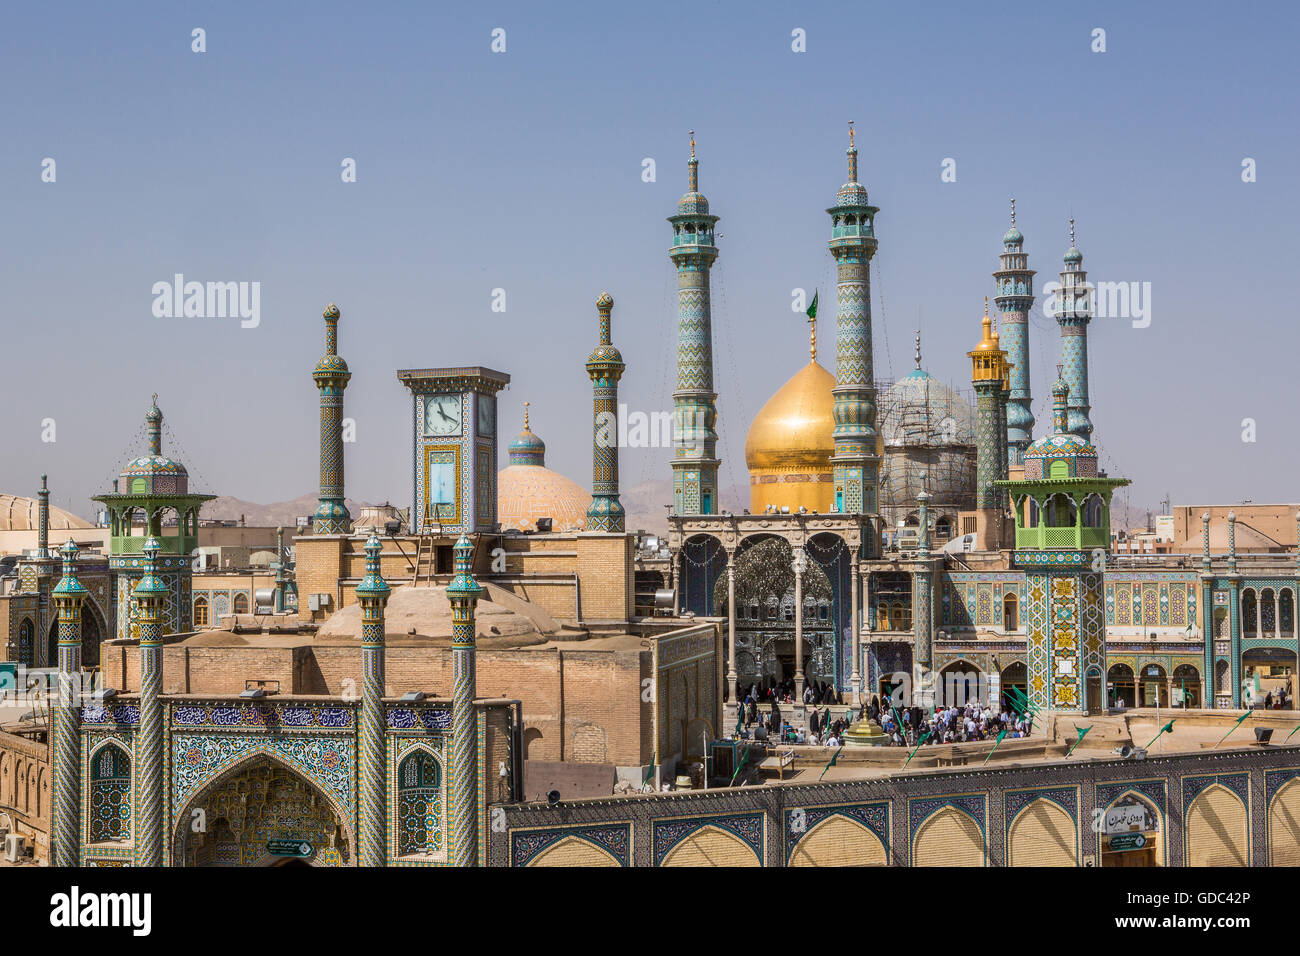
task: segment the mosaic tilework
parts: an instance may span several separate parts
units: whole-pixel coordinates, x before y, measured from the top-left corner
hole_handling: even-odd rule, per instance
[[[917,834],[924,822],[937,812],[945,807],[952,806],[970,816],[977,824],[981,833],[986,835],[986,821],[987,799],[985,793],[971,793],[930,797],[914,798],[908,800],[908,845],[914,846]]]
[[[510,833],[510,865],[518,867],[526,866],[541,853],[561,840],[572,837],[587,841],[610,854],[623,866],[631,866],[631,845],[632,839],[630,823],[617,823],[608,825],[566,829],[515,830]]]
[[[1189,776],[1182,779],[1182,809],[1184,820],[1192,802],[1201,792],[1216,784],[1223,786],[1237,795],[1245,805],[1249,806],[1249,774],[1245,772],[1240,773],[1220,774]]]
[[[1027,591],[1028,599],[1025,605],[1029,695],[1032,706],[1041,711],[1050,708],[1049,683],[1051,674],[1048,625],[1049,621],[1048,575],[1035,572],[1027,575]]]
[[[173,812],[180,811],[197,792],[237,763],[256,755],[267,755],[282,761],[330,794],[341,808],[347,808],[346,818],[350,819],[355,802],[355,742],[351,736],[320,736],[308,733],[287,735],[224,733],[173,733],[171,738],[172,802]]]
[[[1004,817],[1005,825],[1008,832],[1017,814],[1028,805],[1039,799],[1047,799],[1064,809],[1069,815],[1071,820],[1078,821],[1079,793],[1077,786],[1067,786],[1005,791],[1003,795]]]
[[[1050,622],[1050,658],[1052,689],[1051,696],[1053,709],[1076,710],[1081,708],[1081,690],[1079,602],[1078,598],[1079,580],[1072,576],[1060,575],[1050,578],[1051,599]],[[1072,674],[1063,674],[1056,667],[1061,659],[1072,661],[1074,665]]]

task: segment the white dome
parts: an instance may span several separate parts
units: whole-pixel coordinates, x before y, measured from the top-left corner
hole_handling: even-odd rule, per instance
[[[922,369],[916,369],[886,390],[880,400],[879,425],[885,445],[967,445],[975,442],[975,415],[970,403],[955,390],[935,379]]]

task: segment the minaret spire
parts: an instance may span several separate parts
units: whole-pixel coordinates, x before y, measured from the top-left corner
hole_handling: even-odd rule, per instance
[[[386,839],[385,732],[382,700],[385,692],[385,656],[386,652],[385,609],[392,588],[383,580],[381,570],[382,541],[372,532],[364,547],[366,556],[365,575],[354,591],[362,612],[362,635],[363,696],[360,718],[360,750],[358,758],[359,824],[359,866],[382,867],[387,862]]]
[[[1003,250],[999,257],[999,268],[992,273],[995,283],[995,300],[1000,316],[1000,344],[1007,351],[1009,388],[1006,406],[1005,440],[1009,467],[1021,467],[1025,450],[1032,441],[1035,422],[1032,410],[1029,358],[1029,332],[1028,317],[1034,301],[1033,280],[1035,272],[1028,268],[1027,255],[1024,250],[1024,236],[1016,225],[1015,198],[1010,198],[1010,226],[1003,237]]]
[[[676,214],[668,218],[674,232],[669,255],[677,270],[678,290],[677,352],[676,386],[674,392],[673,514],[717,514],[718,506],[717,410],[713,379],[710,270],[719,253],[713,238],[718,217],[711,214],[707,199],[699,192],[698,163],[692,129],[688,191],[679,201]]]
[[[600,318],[600,343],[588,359],[586,366],[593,385],[594,404],[592,501],[587,513],[587,530],[623,533],[625,529],[625,510],[619,499],[618,400],[618,383],[625,368],[620,351],[611,343],[611,317],[614,300],[608,292],[603,292],[596,303]]]
[[[994,330],[986,297],[980,342],[968,354],[972,361],[972,383],[977,394],[976,525],[976,550],[995,550],[1001,547],[1002,516],[1005,494],[994,484],[1004,476],[1004,453],[998,432],[1003,421],[1002,410],[1003,390],[1007,374],[1007,357]]]
[[[917,329],[915,335],[915,346],[914,361],[917,370],[922,369],[921,330]]]
[[[77,580],[76,569],[78,548],[70,537],[60,552],[63,559],[63,576],[51,592],[58,620],[58,694],[54,711],[53,767],[54,779],[53,807],[50,846],[53,866],[74,867],[80,865],[81,827],[81,803],[80,776],[81,772],[79,719],[81,696],[82,607],[88,590]]]
[[[326,353],[315,368],[313,376],[320,392],[320,451],[319,455],[320,489],[318,508],[313,518],[313,535],[348,534],[351,529],[350,515],[345,505],[344,460],[342,433],[344,391],[351,376],[346,363],[337,353],[337,326],[341,311],[332,302],[323,312],[326,330]]]
[[[1083,265],[1081,253],[1076,246],[1075,223],[1072,215],[1070,219],[1070,246],[1063,258],[1064,264],[1060,276],[1056,318],[1060,329],[1064,370],[1063,379],[1069,387],[1069,432],[1087,441],[1091,440],[1093,428],[1090,418],[1090,403],[1088,381],[1088,329],[1092,316],[1092,294]]]
[[[873,219],[879,208],[870,205],[866,189],[858,182],[857,153],[852,122],[847,154],[849,181],[840,187],[834,205],[826,211],[832,218],[832,236],[828,244],[837,268],[836,385],[834,389],[834,452],[831,459],[834,490],[834,510],[841,513],[874,514],[878,511],[879,458],[877,454],[876,401],[871,334],[870,295],[870,262],[877,248]]]
[[[149,536],[142,549],[145,562],[144,574],[132,591],[137,609],[137,629],[140,657],[139,727],[136,738],[134,774],[135,780],[135,865],[145,867],[162,866],[163,753],[162,676],[162,616],[171,596],[166,583],[158,574],[158,559],[162,546],[158,537]]]

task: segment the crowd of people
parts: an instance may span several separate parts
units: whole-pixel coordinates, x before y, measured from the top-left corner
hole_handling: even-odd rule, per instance
[[[843,744],[845,732],[855,718],[878,724],[892,746],[936,745],[980,741],[994,739],[1005,730],[1007,738],[1022,738],[1031,735],[1032,716],[1017,713],[1004,699],[998,709],[974,702],[962,706],[936,706],[930,713],[918,706],[899,708],[882,706],[877,695],[865,700],[855,715],[852,708],[833,713],[832,706],[842,703],[839,695],[828,687],[810,685],[805,696],[812,709],[808,713],[807,728],[795,727],[783,715],[780,705],[792,703],[788,693],[782,693],[781,685],[773,685],[764,696],[756,685],[744,698],[740,719],[745,735],[757,741],[769,741],[803,745],[838,747]],[[766,710],[759,710],[760,700],[767,705]]]
[[[938,745],[994,739],[1005,730],[1007,738],[1028,737],[1032,729],[1032,716],[1019,714],[1004,699],[998,709],[975,702],[963,706],[936,706],[930,714],[918,706],[907,708],[882,708],[877,697],[873,696],[861,709],[862,718],[878,722],[893,746],[914,746],[920,743]]]
[[[747,691],[741,686],[737,687],[737,695],[742,701],[746,710],[761,703],[776,704],[794,704],[795,700],[796,685],[792,679],[776,681],[769,677],[764,679],[762,684],[752,683]],[[809,680],[803,690],[803,703],[807,706],[816,706],[843,703],[840,692],[824,681]]]

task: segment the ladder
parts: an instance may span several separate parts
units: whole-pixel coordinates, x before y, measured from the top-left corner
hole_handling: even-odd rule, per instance
[[[421,580],[432,586],[434,574],[436,569],[436,555],[433,535],[421,534],[418,539],[413,586],[420,586]]]

